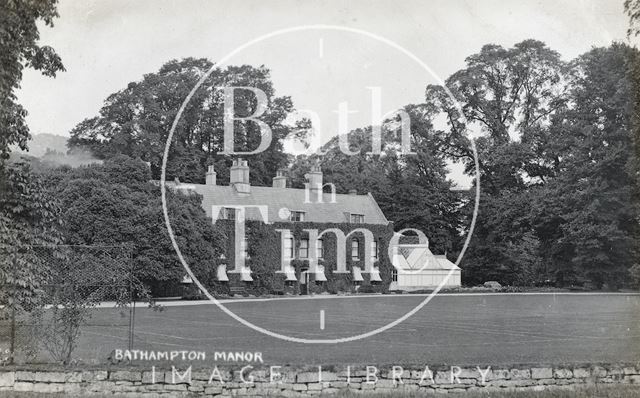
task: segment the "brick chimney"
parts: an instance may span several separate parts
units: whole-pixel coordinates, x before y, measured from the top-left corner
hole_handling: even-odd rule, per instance
[[[353,189],[350,189],[348,192],[349,195],[356,195],[358,194],[357,190]]]
[[[286,188],[287,184],[287,178],[285,174],[286,173],[286,169],[279,169],[278,168],[276,177],[273,178],[273,181],[272,186],[275,188]]]
[[[310,171],[305,175],[307,182],[306,186],[312,191],[322,191],[323,179],[323,174],[319,165],[317,163],[312,166]]]
[[[205,184],[215,186],[216,182],[217,174],[214,169],[214,165],[208,165],[208,170],[206,174]]]
[[[231,168],[230,169],[230,185],[239,193],[250,193],[249,168],[246,160],[239,158],[234,160]]]

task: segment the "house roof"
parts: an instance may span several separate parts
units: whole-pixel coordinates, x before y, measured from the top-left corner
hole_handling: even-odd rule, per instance
[[[398,246],[398,250],[393,259],[395,266],[401,269],[418,271],[416,270],[444,270],[461,269],[448,259],[447,259],[446,255],[434,255],[429,249],[427,244],[403,244]]]
[[[305,212],[305,221],[329,223],[340,223],[349,221],[349,214],[364,214],[364,224],[385,224],[389,223],[371,194],[362,195],[336,194],[336,203],[331,203],[331,193],[323,193],[323,203],[305,203],[305,189],[251,186],[249,194],[238,193],[232,186],[209,185],[203,184],[179,184],[178,188],[194,191],[202,196],[202,206],[210,218],[214,208],[217,212],[220,207],[243,206],[267,206],[268,222],[289,221],[280,217],[286,216],[287,212],[280,209]],[[245,214],[246,219],[264,221],[259,210],[255,208],[248,208]],[[317,201],[318,195],[310,192],[310,201]],[[166,182],[167,186],[176,187],[175,183]]]

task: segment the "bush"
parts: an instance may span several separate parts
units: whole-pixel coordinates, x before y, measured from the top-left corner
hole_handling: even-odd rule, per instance
[[[629,271],[631,282],[631,287],[634,288],[640,288],[640,264],[636,264],[630,268]]]
[[[376,290],[374,286],[370,285],[361,285],[358,290],[358,293],[372,293],[376,292]]]

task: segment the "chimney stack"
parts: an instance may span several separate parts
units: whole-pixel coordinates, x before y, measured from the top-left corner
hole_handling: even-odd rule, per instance
[[[230,169],[230,185],[239,193],[250,193],[249,172],[249,168],[246,160],[239,158],[234,160],[231,168]]]
[[[276,177],[273,178],[273,181],[272,186],[275,188],[286,188],[287,184],[287,178],[285,174],[286,173],[286,169],[279,169],[278,168]]]
[[[306,186],[307,186],[309,190],[314,191],[314,190],[319,191],[323,191],[323,174],[321,170],[320,165],[317,163],[312,166],[310,171],[305,175],[307,182]]]
[[[349,195],[357,195],[357,190],[353,189],[350,189],[348,192]]]
[[[217,174],[214,169],[214,165],[208,165],[208,170],[206,174],[205,184],[215,186],[216,184],[216,180]]]

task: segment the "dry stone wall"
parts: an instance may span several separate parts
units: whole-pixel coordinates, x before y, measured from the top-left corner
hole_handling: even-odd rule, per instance
[[[108,393],[131,397],[248,396],[275,396],[300,397],[336,393],[344,389],[369,394],[373,392],[406,391],[434,392],[443,393],[479,390],[492,391],[517,390],[540,390],[556,388],[572,388],[600,383],[604,384],[619,383],[640,385],[640,364],[600,365],[554,367],[538,366],[492,367],[440,367],[434,368],[414,366],[380,368],[372,367],[349,367],[328,369],[287,367],[239,368],[215,367],[211,369],[176,368],[170,369],[47,370],[26,368],[0,369],[0,391],[22,391],[46,393],[62,393],[67,396],[89,396],[93,394]]]

